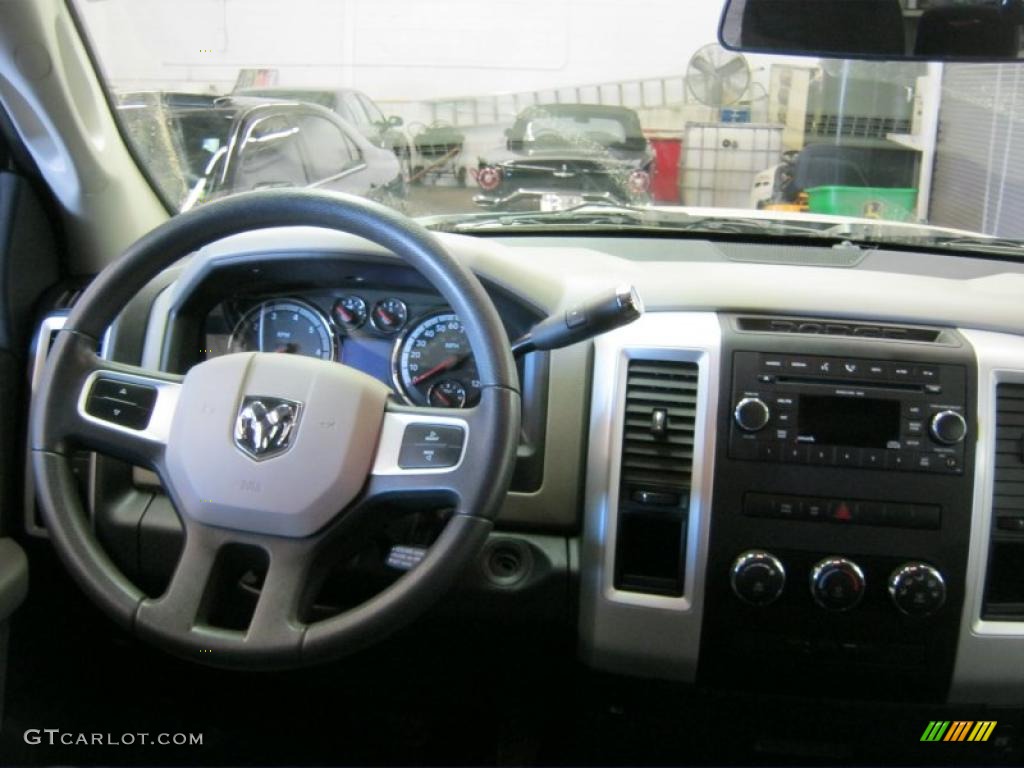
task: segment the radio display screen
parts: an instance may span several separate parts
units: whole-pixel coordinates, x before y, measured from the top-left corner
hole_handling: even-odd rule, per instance
[[[900,402],[896,400],[810,395],[801,395],[799,399],[798,422],[798,434],[801,439],[815,444],[869,448],[885,448],[890,441],[900,441]]]

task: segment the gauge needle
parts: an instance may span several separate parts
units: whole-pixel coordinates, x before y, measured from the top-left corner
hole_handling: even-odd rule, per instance
[[[376,311],[379,318],[384,322],[388,324],[395,322],[397,318],[391,313],[379,306]]]
[[[352,312],[342,305],[338,305],[336,310],[341,316],[342,321],[346,323],[350,322],[355,318]]]
[[[453,368],[463,361],[467,356],[466,354],[450,356],[431,368],[424,372],[419,374],[412,379],[412,383],[415,387],[424,381],[442,372],[449,370]]]
[[[443,405],[447,406],[451,406],[452,402],[449,397],[437,388],[435,388],[431,394],[435,397],[441,400]]]

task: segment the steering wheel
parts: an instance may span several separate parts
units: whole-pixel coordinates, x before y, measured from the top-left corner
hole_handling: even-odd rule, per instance
[[[98,275],[82,295],[54,343],[33,404],[31,435],[33,469],[45,523],[63,562],[86,594],[121,626],[173,653],[211,665],[251,669],[301,666],[336,658],[369,644],[414,618],[444,592],[483,544],[509,485],[519,435],[520,405],[517,376],[507,336],[493,304],[475,276],[453,259],[430,232],[387,208],[353,196],[306,190],[267,190],[224,199],[176,216],[146,235]],[[479,404],[464,411],[398,405],[384,384],[352,368],[332,362],[286,354],[241,353],[202,361],[183,377],[104,360],[97,355],[98,340],[128,301],[163,269],[214,240],[255,229],[293,225],[329,228],[357,235],[388,249],[418,270],[437,289],[462,320],[478,368],[482,389]],[[94,537],[72,475],[68,455],[76,447],[99,451],[156,471],[181,521],[185,538],[179,561],[163,595],[144,595],[114,564]],[[308,606],[340,545],[384,505],[398,502],[454,509],[443,530],[420,563],[370,600],[332,617],[313,622]],[[250,623],[243,631],[212,626],[208,616],[219,564],[226,553],[241,548],[265,558],[266,573]]]

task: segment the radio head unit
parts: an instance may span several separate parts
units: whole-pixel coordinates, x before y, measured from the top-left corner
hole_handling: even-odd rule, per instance
[[[787,462],[867,469],[916,471],[958,474],[963,472],[964,443],[969,431],[966,410],[966,370],[962,365],[928,365],[847,358],[775,354],[756,352],[735,352],[734,357],[733,399],[734,407],[730,438],[730,457],[738,459]]]

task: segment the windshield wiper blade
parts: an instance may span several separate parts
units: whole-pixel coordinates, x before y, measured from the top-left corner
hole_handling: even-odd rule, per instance
[[[632,206],[603,201],[596,201],[552,212],[495,212],[467,214],[426,222],[429,229],[458,232],[510,227],[522,228],[537,227],[583,227],[604,226],[643,229],[667,229],[679,232],[704,232],[721,234],[796,235],[833,239],[849,239],[832,236],[826,229],[774,219],[719,216],[697,216],[687,213],[650,207]]]

